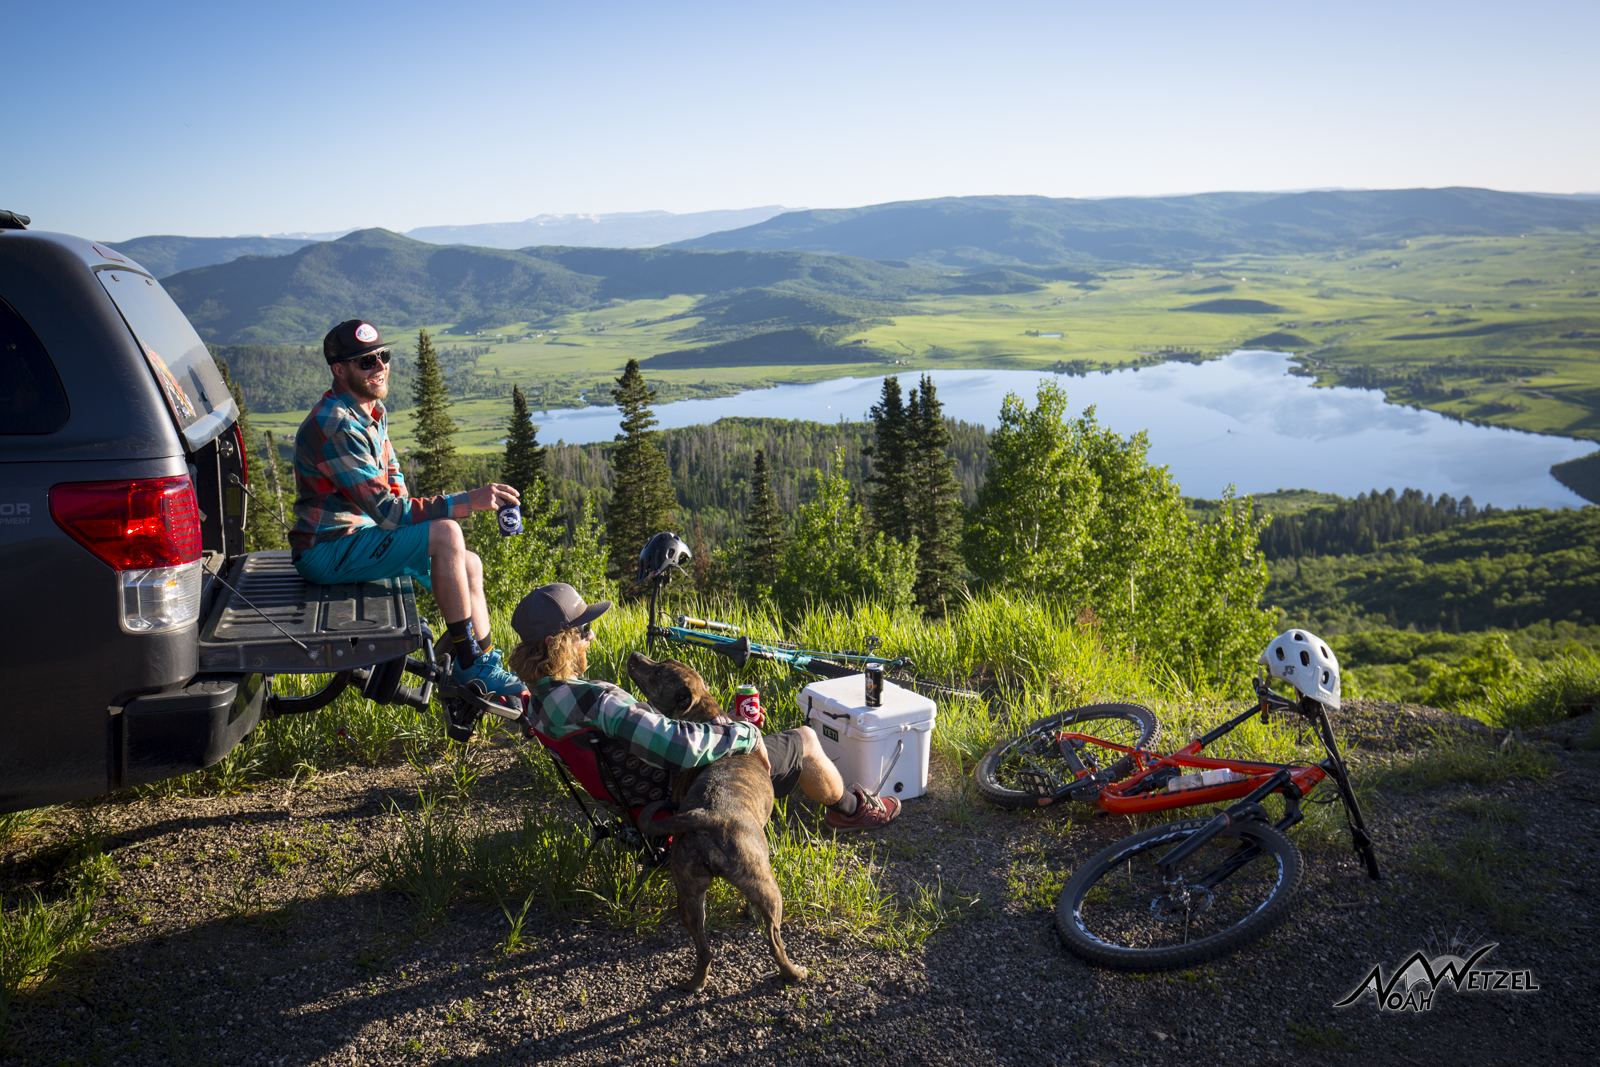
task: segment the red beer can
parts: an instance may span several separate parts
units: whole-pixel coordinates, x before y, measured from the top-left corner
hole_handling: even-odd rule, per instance
[[[754,722],[759,725],[764,719],[764,714],[760,707],[760,695],[757,687],[753,685],[739,685],[735,692],[733,714],[735,718]]]

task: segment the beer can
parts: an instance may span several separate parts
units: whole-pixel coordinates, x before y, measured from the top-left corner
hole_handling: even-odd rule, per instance
[[[884,669],[881,663],[868,663],[865,668],[865,703],[867,707],[881,707],[883,694],[884,680]]]
[[[498,521],[499,531],[502,536],[520,535],[523,531],[522,521],[518,504],[513,503],[502,506],[498,511]]]
[[[758,688],[754,685],[747,684],[738,686],[735,691],[733,712],[736,718],[747,719],[746,710],[753,705],[758,708],[760,696]]]

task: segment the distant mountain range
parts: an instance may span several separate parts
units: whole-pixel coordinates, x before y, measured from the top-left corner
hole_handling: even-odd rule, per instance
[[[358,314],[391,326],[448,321],[464,331],[488,328],[617,299],[684,294],[704,296],[694,313],[707,321],[689,344],[716,345],[775,330],[816,329],[897,313],[894,304],[918,293],[1007,293],[1033,290],[1044,279],[1088,280],[1096,266],[1127,262],[1176,265],[1238,253],[1266,254],[1390,244],[1407,237],[1440,234],[1515,234],[1535,231],[1600,232],[1600,201],[1471,189],[1326,191],[1290,194],[1222,193],[1156,199],[1076,200],[1035,197],[969,197],[895,203],[845,210],[788,212],[754,225],[650,249],[537,245],[516,249],[432,243],[381,229],[360,230],[331,241],[302,244],[272,238],[146,238],[116,246],[159,274],[162,262],[180,266],[203,254],[238,257],[169,274],[164,283],[207,341],[220,344],[312,343],[334,322]]]
[[[750,226],[789,210],[779,205],[737,210],[722,210],[677,214],[661,211],[602,214],[545,214],[518,222],[420,227],[404,235],[431,244],[513,249],[542,245],[629,248],[653,247],[698,237],[712,232]],[[160,279],[190,269],[229,262],[245,255],[279,256],[289,254],[313,243],[339,239],[356,230],[287,233],[265,236],[202,238],[167,235],[140,237],[106,244],[129,256]]]
[[[1156,264],[1179,263],[1244,253],[1277,254],[1386,244],[1409,237],[1438,234],[1512,235],[1535,230],[1600,232],[1600,203],[1584,197],[1554,197],[1469,188],[1276,193],[1215,193],[1176,197],[1087,200],[1021,196],[980,196],[897,202],[857,208],[789,212],[758,224],[679,242],[676,247],[699,249],[787,249],[914,262],[951,268],[1000,265],[1127,262]]]
[[[719,210],[680,214],[658,211],[606,214],[544,214],[519,222],[453,226],[430,226],[406,231],[405,236],[436,244],[455,244],[507,249],[544,245],[620,248],[646,248],[687,240],[718,231],[752,226],[790,210],[777,205],[738,210]]]
[[[782,250],[710,252],[676,249],[626,249],[543,247],[514,250],[428,244],[380,228],[306,246],[284,256],[245,256],[230,262],[192,269],[164,279],[164,285],[206,341],[218,344],[312,343],[320,340],[330,324],[357,314],[385,325],[411,327],[420,322],[450,322],[462,330],[482,329],[618,299],[684,294],[705,295],[703,340],[719,341],[718,322],[739,335],[775,328],[823,327],[887,312],[884,305],[920,293],[949,292],[1007,293],[1038,288],[1039,278],[1003,270],[962,277],[907,265]]]

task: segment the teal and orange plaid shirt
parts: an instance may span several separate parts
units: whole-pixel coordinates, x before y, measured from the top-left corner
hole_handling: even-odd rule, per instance
[[[556,741],[580,730],[592,728],[627,745],[630,753],[661,769],[702,767],[726,755],[753,752],[762,734],[751,722],[693,723],[668,718],[612,683],[584,679],[560,680],[545,677],[531,687],[529,706],[535,729]]]
[[[423,498],[411,498],[388,437],[386,413],[381,403],[375,405],[370,418],[361,410],[358,399],[346,392],[330,390],[318,401],[299,428],[295,438],[296,524],[288,538],[296,558],[315,544],[336,539],[373,526],[388,530],[435,519],[467,517],[471,511],[466,492]]]

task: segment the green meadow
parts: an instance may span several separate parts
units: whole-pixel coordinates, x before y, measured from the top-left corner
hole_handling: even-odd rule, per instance
[[[663,403],[779,384],[930,369],[998,367],[1076,372],[1216,356],[1243,345],[1292,351],[1321,384],[1381,388],[1391,400],[1482,423],[1600,441],[1600,240],[1580,235],[1538,234],[1524,238],[1460,237],[1412,240],[1378,251],[1291,256],[1237,256],[1182,271],[1136,267],[1108,268],[1089,282],[1039,280],[1035,290],[994,295],[921,295],[884,309],[892,313],[807,334],[811,349],[789,361],[772,325],[756,323],[738,345],[727,345],[728,331],[695,311],[703,296],[626,300],[470,335],[454,334],[448,322],[429,325],[437,346],[481,352],[451,379],[463,450],[498,450],[512,382],[522,385],[535,409],[609,402],[609,388],[629,358],[638,358]],[[255,413],[259,427],[291,433],[302,412]],[[410,420],[400,417],[393,428],[399,447],[407,445]],[[668,366],[652,367],[652,357],[678,352]]]

